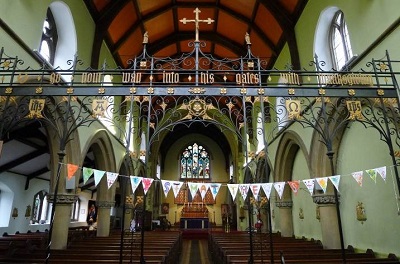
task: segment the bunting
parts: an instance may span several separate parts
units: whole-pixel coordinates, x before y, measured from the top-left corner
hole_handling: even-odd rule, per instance
[[[370,169],[365,171],[367,172],[367,173],[376,184],[376,179],[377,173],[375,169]]]
[[[93,169],[94,175],[95,186],[97,186],[100,182],[105,173],[105,171],[104,171]]]
[[[93,174],[93,170],[94,169],[90,168],[83,167],[83,185],[84,183],[85,185],[88,180]]]
[[[326,177],[319,177],[321,178],[317,178],[315,179],[318,184],[322,189],[324,193],[326,193],[328,178]]]
[[[231,194],[233,200],[235,200],[238,190],[238,184],[227,184],[227,186]]]
[[[161,180],[164,194],[167,199],[167,196],[171,188],[171,184],[170,181],[166,180]]]
[[[239,191],[244,201],[245,199],[246,201],[246,199],[250,185],[251,184],[239,184]]]
[[[307,179],[303,180],[303,182],[307,188],[311,195],[313,195],[314,186],[315,184],[315,180],[313,179]]]
[[[209,187],[209,183],[199,183],[198,186],[199,186],[199,190],[201,195],[202,200],[204,200],[206,194]]]
[[[299,189],[300,184],[300,180],[295,180],[297,181],[288,181],[288,183],[290,187],[295,194],[297,194]]]
[[[342,176],[338,175],[334,175],[336,176],[332,176],[328,177],[338,192],[339,192],[339,187],[340,177]]]
[[[380,167],[375,169],[378,174],[379,172],[379,174],[386,183],[386,166],[383,167]]]
[[[67,177],[69,181],[72,177],[73,177],[75,173],[78,169],[79,167],[77,165],[71,164],[67,164],[67,170],[68,172]]]
[[[142,181],[142,177],[136,176],[130,176],[131,184],[132,191],[134,194],[137,188],[141,182]]]
[[[182,185],[183,185],[183,182],[175,181],[171,181],[172,185],[172,189],[174,194],[175,199],[176,198],[180,190]]]
[[[255,199],[256,200],[258,200],[258,196],[261,188],[261,184],[250,184],[250,189],[252,192]]]
[[[152,178],[142,178],[142,182],[144,193],[144,194],[148,194],[147,193],[151,186],[153,181],[155,180]]]
[[[111,187],[114,183],[118,176],[118,173],[108,172],[106,172],[107,178],[108,189],[112,188]]]
[[[268,199],[270,199],[271,190],[272,190],[273,183],[264,183],[262,184],[261,185],[261,186],[264,192]]]
[[[211,183],[210,185],[210,189],[214,200],[215,200],[221,186],[221,184],[219,183]]]
[[[281,199],[284,191],[285,183],[286,182],[275,182],[274,185],[274,187],[277,192],[280,199]]]
[[[188,184],[188,186],[192,199],[194,198],[196,194],[199,189],[198,184],[196,183],[190,182],[186,183]]]
[[[353,177],[356,181],[360,187],[362,187],[363,175],[363,171],[359,171],[357,172],[353,172],[352,175]]]

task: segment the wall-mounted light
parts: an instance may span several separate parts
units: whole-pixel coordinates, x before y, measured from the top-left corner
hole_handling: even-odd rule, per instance
[[[31,207],[29,204],[26,209],[25,216],[25,217],[29,218],[31,215]]]
[[[364,206],[362,202],[358,202],[357,207],[356,205],[356,210],[357,220],[362,222],[360,223],[364,224],[362,223],[367,220],[366,214]]]
[[[18,208],[14,207],[14,208],[12,212],[12,217],[14,218],[18,217]]]

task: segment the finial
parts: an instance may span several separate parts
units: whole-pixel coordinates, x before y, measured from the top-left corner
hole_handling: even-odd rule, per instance
[[[251,42],[250,37],[248,32],[246,32],[245,37],[246,45],[251,45]]]
[[[146,31],[143,36],[143,42],[141,43],[146,44],[148,43],[148,32]]]

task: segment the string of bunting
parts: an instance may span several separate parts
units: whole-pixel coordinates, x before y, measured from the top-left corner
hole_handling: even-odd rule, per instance
[[[301,182],[305,185],[310,194],[313,195],[314,188],[317,184],[325,194],[329,180],[339,193],[340,178],[344,175],[335,175],[333,176],[321,177],[309,179],[268,183],[234,184],[226,184],[234,200],[239,192],[243,199],[245,200],[250,189],[256,201],[262,189],[269,200],[273,188],[275,189],[280,199],[281,199],[287,183],[295,195],[299,192]],[[95,186],[97,186],[105,174],[106,175],[108,188],[109,190],[116,180],[118,176],[123,177],[129,177],[131,183],[133,194],[141,183],[145,194],[146,194],[154,181],[161,181],[163,187],[163,191],[166,197],[172,188],[175,199],[184,183],[185,182],[169,180],[157,180],[145,177],[120,175],[114,172],[110,172],[84,167],[82,168],[83,182],[84,185],[93,174]],[[353,172],[347,176],[352,176],[358,185],[362,187],[365,172],[376,184],[378,174],[386,183],[387,170],[387,166]],[[203,200],[209,188],[215,200],[222,184],[220,183],[207,183],[191,182],[186,182],[192,197],[199,191]],[[66,165],[68,173],[66,181],[73,181],[75,184],[74,175],[80,167],[73,164],[61,164]]]

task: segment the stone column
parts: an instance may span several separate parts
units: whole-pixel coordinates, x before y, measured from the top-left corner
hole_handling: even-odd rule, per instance
[[[324,248],[333,249],[341,249],[340,240],[340,236],[339,232],[337,214],[336,209],[335,196],[331,194],[330,195],[326,194],[322,194],[320,195],[313,195],[313,201],[319,206],[320,214],[320,219],[322,235],[322,243]]]
[[[56,205],[52,204],[55,206],[54,223],[52,228],[51,249],[66,249],[68,241],[68,236],[69,224],[71,220],[71,212],[72,204],[74,203],[77,196],[74,194],[58,194],[56,200]],[[48,195],[48,202],[51,203],[53,202],[54,196],[53,194]]]
[[[293,202],[291,201],[277,201],[276,203],[276,207],[278,207],[280,212],[280,221],[281,233],[282,237],[293,237],[294,233],[293,228],[293,223],[292,210]]]
[[[101,237],[105,237],[109,236],[110,232],[110,217],[111,207],[115,206],[114,205],[114,202],[108,201],[97,201],[96,204],[98,208],[97,221],[97,236]]]
[[[130,229],[130,225],[131,221],[134,217],[134,215],[133,204],[127,204],[126,207],[125,212],[123,212],[124,221],[124,225],[123,229],[125,230],[129,230]]]

